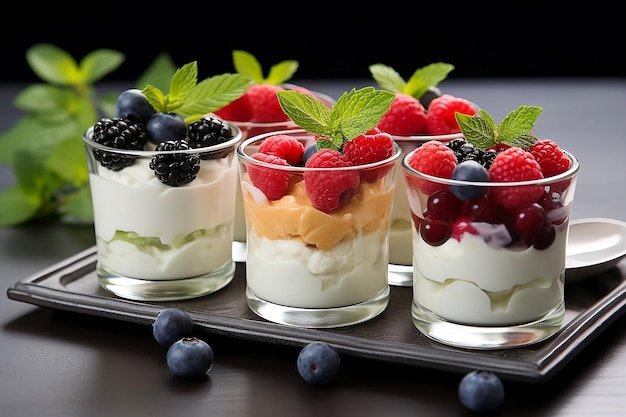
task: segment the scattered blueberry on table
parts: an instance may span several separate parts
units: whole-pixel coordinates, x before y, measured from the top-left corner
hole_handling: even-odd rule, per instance
[[[496,410],[501,406],[504,400],[504,387],[500,378],[492,372],[481,370],[475,370],[465,375],[462,379],[458,387],[458,395],[461,402],[465,407],[471,411],[478,412],[484,412]]]
[[[318,341],[307,344],[300,352],[297,359],[297,369],[301,377],[307,382],[314,385],[327,385],[334,381],[338,376],[340,365],[340,358],[338,352],[330,345],[324,342]]]
[[[152,326],[153,335],[156,341],[161,345],[169,348],[173,344],[180,339],[184,337],[193,335],[193,321],[187,312],[176,308],[167,308],[160,311],[159,312]]]

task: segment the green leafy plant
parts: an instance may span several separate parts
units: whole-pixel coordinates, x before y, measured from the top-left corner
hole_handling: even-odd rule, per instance
[[[256,57],[247,51],[239,50],[233,50],[232,55],[234,67],[237,73],[251,78],[257,84],[263,84],[280,85],[291,79],[298,69],[299,65],[298,61],[292,60],[285,60],[277,63],[271,66],[266,77],[260,63]]]
[[[437,62],[417,69],[408,80],[404,80],[396,70],[389,66],[382,64],[374,64],[369,67],[370,72],[377,83],[384,89],[393,93],[403,93],[419,99],[432,87],[436,87],[440,82],[446,79],[448,74],[454,69],[453,65],[441,62]]]
[[[126,58],[123,54],[109,49],[98,49],[88,54],[78,62],[67,52],[51,44],[37,44],[27,50],[26,59],[33,72],[44,82],[27,86],[14,100],[14,106],[26,113],[11,128],[0,136],[0,163],[11,167],[17,180],[16,184],[0,191],[0,226],[12,226],[36,219],[55,216],[69,222],[92,223],[93,217],[85,152],[81,135],[102,116],[112,117],[115,112],[115,100],[121,91],[98,95],[94,85],[120,66]],[[137,86],[150,84],[166,89],[176,68],[167,54],[160,54],[138,81]]]

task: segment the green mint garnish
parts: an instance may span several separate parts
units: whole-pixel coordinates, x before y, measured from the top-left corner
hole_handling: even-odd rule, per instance
[[[446,63],[438,62],[423,67],[416,70],[407,82],[391,67],[381,64],[374,64],[368,67],[375,81],[383,88],[393,93],[402,93],[410,95],[418,99],[422,97],[430,88],[438,85],[441,81],[445,80],[448,75],[454,68],[454,66]]]
[[[332,148],[338,150],[345,143],[370,130],[378,124],[384,114],[388,111],[395,96],[390,91],[377,90],[372,87],[366,87],[359,90],[354,89],[343,94],[329,110],[320,100],[299,92],[286,90],[277,92],[279,102],[283,110],[295,124],[311,133],[327,138],[328,140],[317,141],[318,148]]]
[[[252,80],[240,74],[224,74],[210,77],[198,83],[198,74],[197,61],[185,65],[177,70],[172,77],[169,88],[169,93],[165,94],[159,88],[149,84],[143,89],[143,93],[157,112],[173,112],[182,116],[187,124],[197,121],[209,113],[219,109],[242,96],[249,86],[253,84]]]
[[[455,115],[460,128],[466,140],[481,149],[485,149],[492,146],[502,143],[508,145],[528,149],[538,140],[531,132],[536,121],[543,109],[539,107],[523,105],[509,113],[497,126],[493,119],[486,111],[479,109],[478,113],[472,116],[456,112]]]
[[[234,67],[238,74],[246,76],[250,78],[257,84],[263,84],[280,85],[291,79],[299,67],[299,63],[294,60],[285,60],[271,66],[266,78],[264,74],[260,63],[255,56],[248,52],[240,50],[234,50],[232,53]]]

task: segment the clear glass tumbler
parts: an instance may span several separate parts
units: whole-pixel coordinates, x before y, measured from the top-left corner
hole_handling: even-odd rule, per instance
[[[453,346],[474,349],[497,349],[524,346],[544,340],[557,332],[562,325],[565,313],[564,288],[565,262],[569,220],[574,196],[579,164],[575,157],[565,152],[571,163],[568,170],[560,174],[542,179],[514,182],[476,182],[437,178],[417,171],[408,165],[413,151],[404,157],[402,164],[413,227],[413,299],[411,309],[413,323],[420,332],[432,339]],[[510,196],[517,193],[531,199],[520,207],[511,207],[502,203]],[[471,199],[458,200],[454,191],[472,190]]]
[[[413,259],[411,215],[406,192],[404,192],[405,184],[404,175],[402,169],[398,169],[397,173],[396,184],[399,191],[395,193],[391,219],[389,242],[389,284],[394,286],[411,287],[413,282]],[[462,138],[462,134],[402,136],[392,135],[402,150],[402,158],[422,144],[430,140],[436,140],[447,143],[456,138]]]
[[[235,126],[230,125],[234,137],[227,142],[206,148],[166,151],[146,150],[126,150],[101,146],[93,140],[93,128],[88,129],[83,137],[87,155],[97,248],[97,276],[102,287],[123,298],[145,301],[179,300],[193,298],[213,293],[230,283],[236,268],[232,256],[233,228],[236,192],[238,185],[238,166],[235,150],[241,139],[241,131]],[[150,163],[161,156],[200,165],[194,180],[178,187],[161,182]],[[111,170],[104,161],[116,158],[128,161],[123,169]]]
[[[278,134],[292,135],[307,146],[315,141],[315,136],[301,129],[266,133],[245,140],[237,149],[240,165],[240,176],[247,231],[246,296],[249,307],[258,315],[270,321],[293,326],[312,328],[328,328],[351,325],[371,319],[384,311],[388,304],[390,291],[388,280],[388,242],[389,224],[396,178],[401,152],[397,144],[395,154],[388,159],[367,165],[329,168],[310,168],[269,164],[251,157],[267,137]],[[313,207],[307,189],[316,177],[319,181],[342,175],[356,177],[356,185],[344,200],[345,205],[329,213]],[[288,181],[287,191],[282,197],[269,199],[263,191],[259,178],[264,178],[268,181]],[[365,179],[365,173],[375,171],[385,173],[372,182]]]

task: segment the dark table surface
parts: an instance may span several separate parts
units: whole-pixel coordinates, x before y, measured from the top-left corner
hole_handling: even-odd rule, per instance
[[[200,334],[215,350],[215,364],[208,379],[200,382],[177,379],[166,367],[164,349],[153,340],[150,326],[33,305],[4,297],[0,297],[0,416],[167,416],[361,416],[469,416],[456,395],[460,374],[344,355],[339,379],[330,387],[316,387],[303,382],[295,368],[297,348],[225,337],[208,332]],[[626,136],[626,79],[577,79],[523,80],[449,80],[440,85],[444,92],[464,97],[480,104],[498,121],[521,104],[541,106],[544,110],[533,130],[539,137],[552,138],[578,157],[581,165],[572,218],[603,217],[626,220],[625,174]],[[626,316],[620,315],[549,380],[538,384],[505,380],[505,404],[493,415],[522,416],[623,416],[626,408]],[[16,283],[95,244],[92,227],[43,222],[11,228],[0,228],[0,283],[5,293]],[[20,116],[11,101],[24,86],[0,84],[0,133],[9,128]],[[312,81],[299,79],[298,83],[336,98],[348,89],[372,84],[367,80]],[[15,183],[14,175],[4,166],[0,166],[0,190]],[[610,273],[626,275],[625,261]]]

